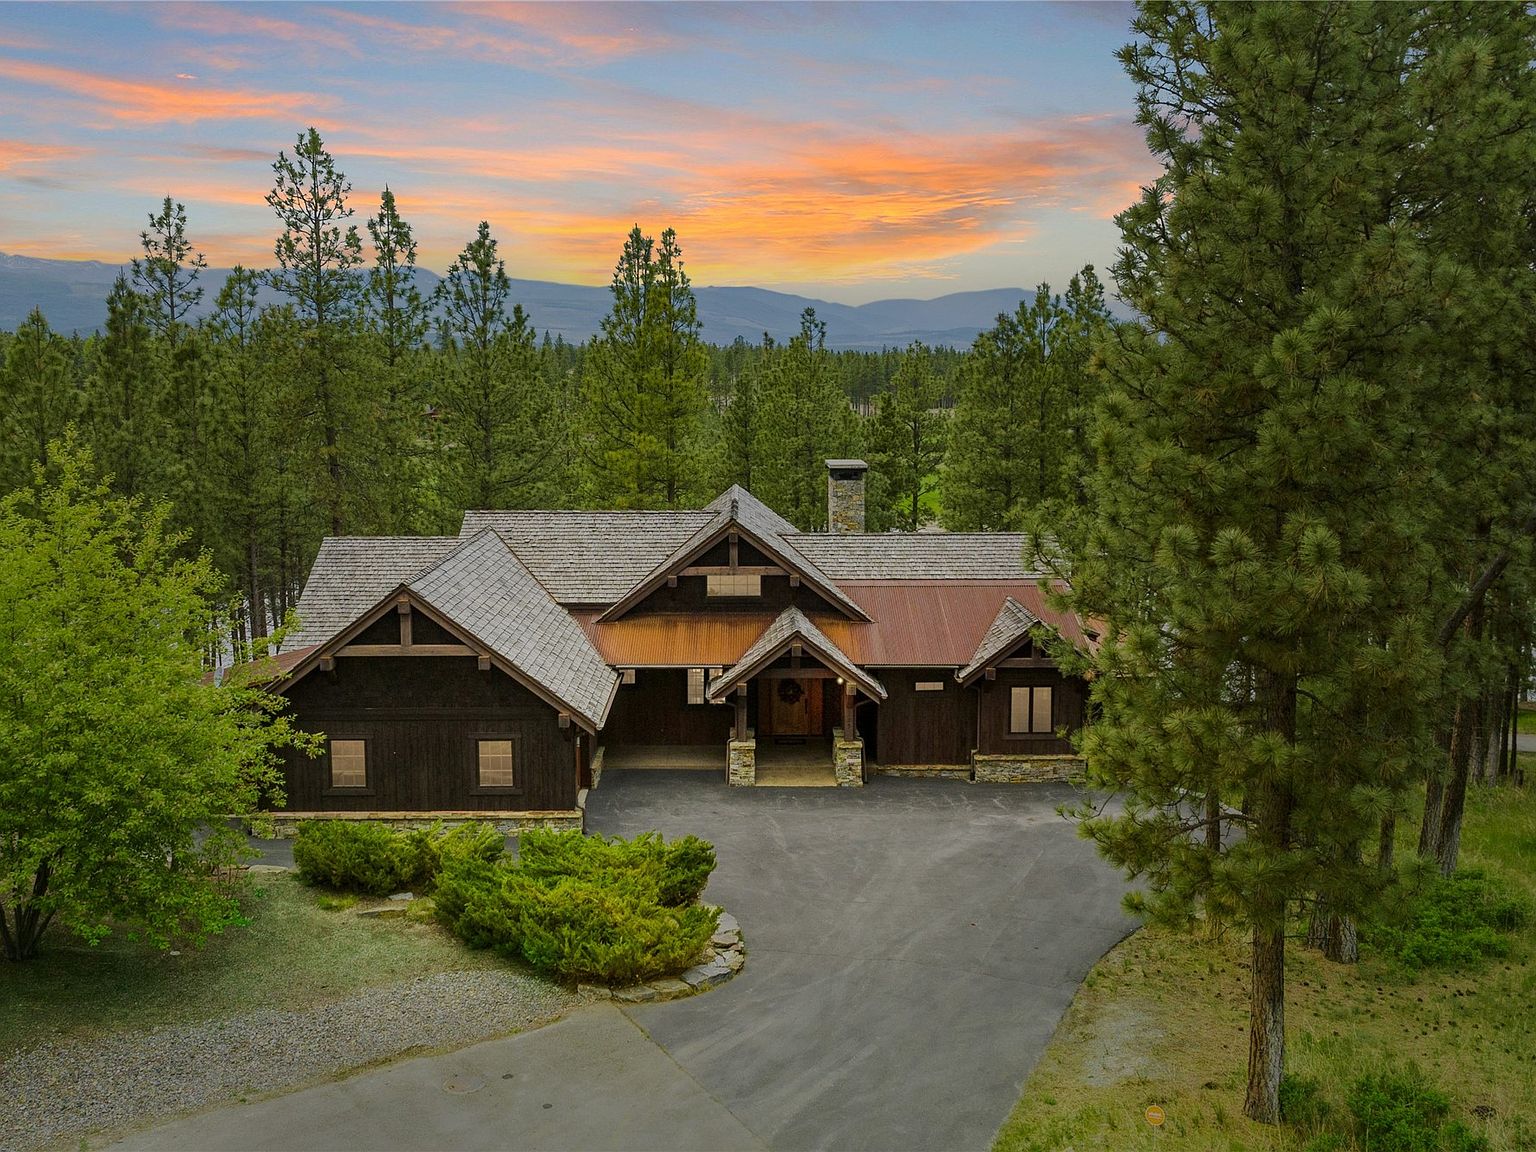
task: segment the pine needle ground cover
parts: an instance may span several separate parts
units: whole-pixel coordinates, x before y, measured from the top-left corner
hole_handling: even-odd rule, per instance
[[[1248,944],[1234,935],[1220,942],[1153,929],[1140,930],[1107,955],[1090,973],[995,1143],[995,1152],[1083,1152],[1090,1149],[1176,1148],[1196,1152],[1355,1152],[1362,1147],[1347,1135],[1320,1133],[1319,1128],[1347,1129],[1352,1115],[1349,1099],[1363,1077],[1374,1077],[1370,1099],[1357,1098],[1357,1105],[1382,1111],[1380,1084],[1422,1076],[1421,1105],[1440,1093],[1447,1099],[1446,1121],[1460,1121],[1493,1152],[1536,1151],[1536,930],[1530,917],[1507,937],[1507,952],[1460,968],[1411,971],[1398,961],[1372,954],[1366,938],[1359,967],[1336,966],[1300,946],[1289,950],[1287,978],[1288,1075],[1310,1086],[1311,1124],[1271,1128],[1242,1117],[1247,1045]],[[1469,797],[1462,863],[1495,879],[1518,898],[1536,901],[1536,789],[1475,789]],[[1166,1121],[1155,1128],[1145,1116],[1151,1105],[1162,1107]],[[1450,1148],[1444,1135],[1431,1148]]]
[[[242,905],[251,923],[213,936],[201,950],[165,951],[113,934],[94,948],[63,937],[48,941],[48,951],[36,964],[0,966],[0,1032],[7,1052],[22,1050],[48,1039],[93,1037],[116,1031],[221,1018],[257,1008],[298,1010],[370,987],[442,972],[498,967],[495,957],[468,952],[434,924],[359,917],[341,909],[357,901],[322,901],[290,875],[266,874],[252,880]]]

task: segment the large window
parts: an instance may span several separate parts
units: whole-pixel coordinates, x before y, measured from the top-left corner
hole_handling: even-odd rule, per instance
[[[366,741],[359,739],[331,739],[329,743],[330,773],[330,788],[367,788],[366,751]]]
[[[1051,735],[1054,731],[1054,694],[1052,686],[1016,686],[1011,688],[1009,732],[1013,734]]]
[[[702,668],[688,668],[687,673],[687,703],[692,704],[705,704],[706,669]]]
[[[736,574],[712,574],[706,576],[706,591],[708,597],[761,597],[761,576],[757,574]]]
[[[514,741],[510,739],[479,739],[477,743],[477,787],[482,788],[515,788],[514,761]]]

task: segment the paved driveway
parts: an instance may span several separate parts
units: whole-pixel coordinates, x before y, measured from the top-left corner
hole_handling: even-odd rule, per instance
[[[1118,908],[1124,884],[1053,810],[1073,795],[1066,786],[1002,786],[881,778],[865,789],[732,789],[698,774],[647,771],[609,775],[589,799],[589,828],[614,835],[659,829],[670,837],[691,832],[713,839],[720,860],[705,897],[728,908],[742,923],[749,961],[737,979],[705,995],[661,1005],[586,1010],[555,1026],[441,1057],[415,1060],[255,1105],[223,1109],[145,1133],[124,1148],[556,1148],[985,1149],[1006,1116],[1087,969],[1134,925]],[[447,1086],[471,1073],[488,1089],[460,1095]]]
[[[589,799],[589,828],[625,835],[656,827],[670,836],[691,832],[714,839],[720,861],[705,897],[730,909],[743,925],[749,960],[741,976],[704,997],[629,1011],[632,1018],[770,1148],[966,1149],[987,1147],[1089,967],[1133,926],[1118,905],[1125,884],[1054,810],[1074,794],[1065,786],[1013,786],[880,778],[864,790],[734,789],[693,777],[630,773],[605,782]]]

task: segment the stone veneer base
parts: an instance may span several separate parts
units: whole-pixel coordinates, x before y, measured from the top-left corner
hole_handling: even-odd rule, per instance
[[[605,746],[599,746],[593,754],[590,769],[591,789],[596,789],[599,785],[603,773],[605,758]]]
[[[731,740],[727,742],[727,783],[731,786],[754,786],[756,781],[755,766],[755,737],[743,741]]]
[[[874,770],[877,775],[881,775],[902,778],[931,778],[970,781],[972,777],[972,768],[968,765],[876,765]]]
[[[450,828],[473,822],[490,822],[504,835],[513,836],[527,828],[540,828],[563,831],[583,831],[585,814],[581,809],[542,811],[451,811],[420,813],[385,812],[287,812],[264,814],[247,823],[268,824],[275,838],[292,838],[299,823],[312,820],[366,820],[400,830],[428,828],[437,823]]]
[[[1024,783],[1071,780],[1082,776],[1085,768],[1084,758],[1073,755],[1011,755],[977,754],[973,756],[974,781],[978,783]]]
[[[845,739],[842,729],[834,729],[833,744],[833,762],[835,780],[838,787],[863,787],[864,743],[861,738]]]

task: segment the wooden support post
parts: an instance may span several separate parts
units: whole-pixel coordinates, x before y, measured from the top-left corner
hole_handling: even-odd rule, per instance
[[[854,684],[850,682],[845,682],[843,697],[843,721],[842,726],[845,739],[851,740],[856,738],[856,720],[855,716],[856,702],[856,689]]]
[[[790,650],[791,658],[791,669],[799,669],[802,656],[802,645],[799,643],[793,643]]]
[[[729,551],[729,566],[732,573],[736,572],[739,566],[739,538],[737,533],[733,531],[728,535]]]
[[[410,601],[403,597],[397,602],[397,611],[399,615],[400,631],[400,645],[406,649],[412,646],[412,615]]]
[[[738,741],[743,741],[747,739],[748,703],[744,684],[739,687],[735,700],[734,738]]]
[[[491,670],[491,657],[484,655],[480,655],[477,661],[477,667],[479,671],[485,672]]]

